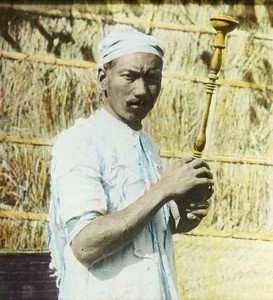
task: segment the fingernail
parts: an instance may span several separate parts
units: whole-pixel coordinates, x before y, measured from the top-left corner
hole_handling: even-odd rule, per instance
[[[187,218],[190,219],[196,219],[195,215],[191,214],[192,213],[187,213]]]

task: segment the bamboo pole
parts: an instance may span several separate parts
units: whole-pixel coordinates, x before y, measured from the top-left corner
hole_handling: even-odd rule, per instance
[[[237,81],[227,79],[223,79],[219,78],[217,83],[215,84],[217,85],[221,85],[237,87],[253,89],[264,90],[264,91],[267,90],[273,91],[273,86],[266,85],[254,83],[253,82]]]
[[[245,157],[239,157],[235,156],[223,155],[205,154],[204,156],[205,160],[214,162],[216,161],[221,162],[232,163],[249,164],[253,164],[269,166],[273,166],[273,160],[271,160],[267,158]],[[192,152],[173,151],[164,150],[160,151],[160,157],[173,158],[179,158],[192,156]]]
[[[79,60],[59,59],[51,56],[37,55],[30,55],[22,53],[2,51],[0,49],[0,58],[3,57],[9,59],[17,60],[21,61],[25,60],[27,61],[39,63],[40,62],[59,66],[63,66],[79,68],[93,69],[97,69],[97,64],[94,62],[83,61]],[[217,85],[221,86],[221,85],[252,89],[259,90],[266,90],[273,91],[273,86],[248,82],[241,81],[237,81],[225,79],[219,79],[216,84]],[[206,84],[208,80],[206,77],[196,76],[190,76],[180,73],[168,72],[164,72],[162,77],[167,78],[181,80],[189,80],[193,82],[203,83]]]
[[[102,18],[103,21],[107,23],[116,23],[128,25],[149,27],[153,28],[160,29],[175,31],[190,32],[204,34],[215,34],[215,31],[213,30],[209,27],[201,27],[194,25],[185,25],[169,23],[157,21],[152,21],[140,19],[124,18],[121,19],[113,17],[114,18]],[[231,33],[230,36],[246,37],[259,39],[266,40],[273,40],[273,36],[271,35],[260,33],[251,34],[253,33],[247,33],[242,30],[240,30],[235,33]]]
[[[242,88],[256,89],[259,90],[266,90],[273,91],[273,86],[261,84],[253,83],[254,82],[237,81],[226,79],[220,78],[216,83],[216,85],[221,86],[230,86]],[[180,80],[189,80],[193,82],[204,83],[205,85],[208,81],[209,80],[205,77],[197,76],[191,76],[185,75],[181,73],[164,72],[162,77],[169,78]]]
[[[273,241],[273,234],[269,233],[253,232],[246,232],[226,231],[206,230],[196,230],[187,233],[183,233],[183,235],[192,236],[212,237],[229,238],[239,239],[254,240]]]
[[[57,58],[54,56],[46,55],[48,56],[42,55],[30,55],[22,53],[14,52],[0,51],[0,58],[2,57],[10,59],[22,61],[25,60],[25,61],[38,62],[60,66],[64,66],[71,67],[79,68],[96,69],[98,65],[94,62],[85,61],[77,60],[61,59]]]
[[[15,211],[6,211],[0,210],[0,218],[7,218],[22,219],[33,220],[44,221],[48,221],[48,214],[42,213],[23,212]]]
[[[24,138],[16,137],[0,136],[0,142],[13,143],[23,144],[27,144],[41,146],[52,146],[53,144],[53,142],[52,141],[48,139],[36,138]]]
[[[206,154],[204,158],[208,161],[216,161],[230,163],[253,164],[269,166],[273,166],[273,161],[267,158],[245,157],[238,157],[226,155],[222,155]],[[27,145],[46,146],[53,146],[53,141],[49,139],[37,138],[22,138],[18,137],[0,136],[0,142],[23,144]],[[172,158],[178,158],[187,157],[192,155],[190,152],[174,151],[163,150],[159,152],[161,157]]]
[[[212,34],[215,32],[209,27],[205,27],[205,26],[201,27],[194,25],[186,25],[169,23],[157,21],[146,20],[142,19],[123,18],[119,18],[111,17],[113,18],[106,17],[102,20],[107,23],[117,23],[127,25],[139,26],[148,27],[159,29],[169,30],[174,31],[191,32],[195,33]]]
[[[0,9],[11,9],[15,11],[55,17],[65,17],[69,18],[72,17],[76,19],[91,20],[99,22],[110,23],[126,24],[127,25],[149,27],[159,29],[176,31],[191,32],[201,33],[214,34],[214,31],[209,27],[201,27],[193,25],[188,25],[176,24],[158,21],[154,21],[141,19],[137,18],[126,18],[108,17],[95,13],[85,12],[81,12],[72,6],[70,5],[62,6],[59,10],[58,8],[52,9],[52,5],[36,5],[32,4],[28,5],[20,4],[0,4]],[[259,33],[247,33],[242,30],[237,30],[236,33],[232,33],[231,36],[247,37],[265,40],[273,40],[273,36],[269,34]]]

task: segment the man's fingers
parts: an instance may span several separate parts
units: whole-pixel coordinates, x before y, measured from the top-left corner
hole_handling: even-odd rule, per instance
[[[208,209],[210,206],[210,202],[206,200],[202,200],[204,201],[194,202],[196,203],[191,203],[190,202],[189,207],[191,211],[199,209]]]
[[[201,201],[203,202],[194,203],[190,203],[188,208],[186,209],[187,217],[187,218],[192,220],[196,220],[200,221],[201,220],[206,216],[207,216],[210,203],[207,201]]]
[[[201,168],[202,167],[206,167],[209,171],[210,169],[210,168],[206,161],[203,159],[194,159],[193,161],[193,165],[195,169]]]
[[[189,157],[185,158],[181,158],[181,161],[186,164],[187,163],[189,163],[194,160],[192,157]]]
[[[207,167],[201,167],[203,168],[196,169],[196,177],[200,178],[205,177],[203,178],[213,179],[213,175]]]
[[[206,200],[209,200],[212,196],[214,193],[214,189],[211,185],[211,187],[209,187],[206,193]]]
[[[200,222],[205,216],[206,218],[207,212],[208,211],[203,211],[197,210],[199,211],[195,211],[189,212],[187,214],[187,218],[190,220],[194,220]]]
[[[205,183],[206,185],[207,183],[208,188],[212,188],[214,185],[214,180],[213,179],[205,178],[204,177]]]
[[[190,212],[188,213],[187,214],[187,218],[190,220],[195,220],[200,222],[202,220],[194,214]]]
[[[207,209],[199,209],[197,210],[191,211],[191,215],[192,214],[200,218],[204,218],[206,215],[207,217],[208,211]]]

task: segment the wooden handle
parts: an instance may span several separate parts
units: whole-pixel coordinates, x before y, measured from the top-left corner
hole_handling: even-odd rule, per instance
[[[228,16],[218,15],[220,16],[214,16],[210,18],[213,27],[217,32],[215,43],[213,46],[215,49],[210,65],[209,72],[208,76],[209,80],[206,87],[206,92],[205,105],[202,118],[200,131],[195,141],[194,146],[194,151],[193,158],[200,158],[205,147],[206,141],[206,131],[210,108],[211,100],[216,84],[216,80],[218,79],[218,75],[217,75],[220,70],[222,62],[222,51],[225,47],[225,37],[227,33],[235,29],[239,23],[236,19]]]

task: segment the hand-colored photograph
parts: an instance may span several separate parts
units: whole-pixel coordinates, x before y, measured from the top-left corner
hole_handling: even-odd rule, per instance
[[[269,0],[148,0],[105,0],[98,1],[3,1],[0,5],[0,299],[88,300],[273,300],[273,2]]]

